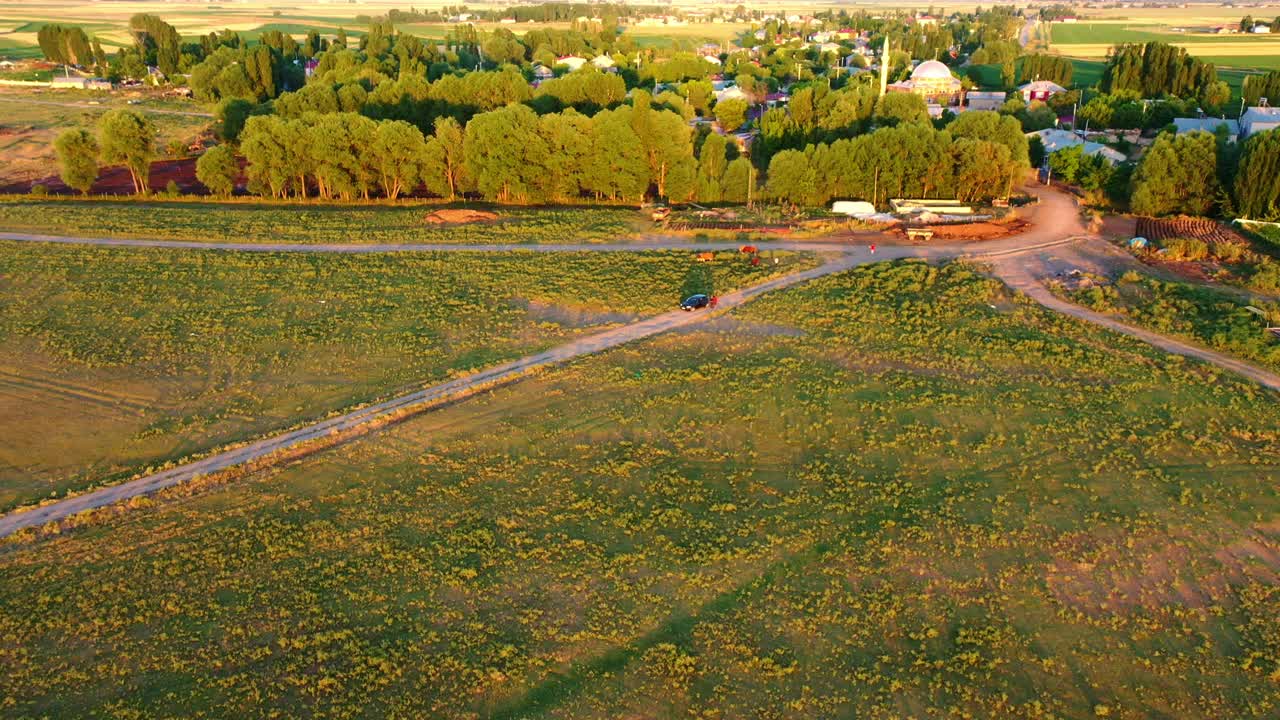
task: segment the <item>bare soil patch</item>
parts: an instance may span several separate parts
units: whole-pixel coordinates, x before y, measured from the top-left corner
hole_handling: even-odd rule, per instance
[[[494,222],[500,219],[496,213],[486,211],[467,209],[453,209],[447,208],[434,211],[424,216],[423,220],[426,224],[437,225],[466,224],[475,223]]]

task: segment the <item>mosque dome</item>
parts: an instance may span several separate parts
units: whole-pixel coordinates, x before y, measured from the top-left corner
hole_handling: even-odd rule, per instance
[[[949,68],[944,64],[935,60],[929,60],[922,63],[914,69],[911,75],[911,80],[937,80],[944,79],[949,80],[953,77]]]

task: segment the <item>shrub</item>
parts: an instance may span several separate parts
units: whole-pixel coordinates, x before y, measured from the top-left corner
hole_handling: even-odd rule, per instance
[[[1280,264],[1269,259],[1265,259],[1254,266],[1254,272],[1248,280],[1248,287],[1252,289],[1267,292],[1280,292]]]
[[[1172,238],[1162,241],[1163,247],[1166,251],[1166,257],[1171,260],[1195,261],[1206,259],[1209,255],[1209,247],[1204,241],[1193,238]]]
[[[1230,263],[1243,262],[1252,259],[1253,253],[1250,252],[1247,246],[1240,243],[1232,242],[1212,242],[1210,245],[1210,252],[1213,258],[1220,261]]]
[[[38,183],[31,186],[29,193],[36,196],[46,196],[48,193],[48,189],[46,185]]]

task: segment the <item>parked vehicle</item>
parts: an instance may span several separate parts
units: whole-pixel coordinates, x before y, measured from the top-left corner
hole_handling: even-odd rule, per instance
[[[685,299],[681,304],[681,309],[685,311],[692,311],[697,309],[708,308],[711,304],[711,298],[705,294],[695,294]]]

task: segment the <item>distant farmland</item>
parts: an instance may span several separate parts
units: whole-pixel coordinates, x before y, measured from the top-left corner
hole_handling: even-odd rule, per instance
[[[1189,30],[1203,30],[1205,27],[1189,23],[1185,25],[1125,24],[1121,22],[1093,22],[1089,23],[1053,23],[1051,27],[1051,48],[1061,54],[1078,58],[1102,58],[1116,44],[1158,41],[1185,48],[1193,54],[1221,66],[1247,68],[1270,69],[1280,68],[1280,34],[1246,34],[1220,35],[1201,32],[1173,32],[1172,27],[1184,27]]]

